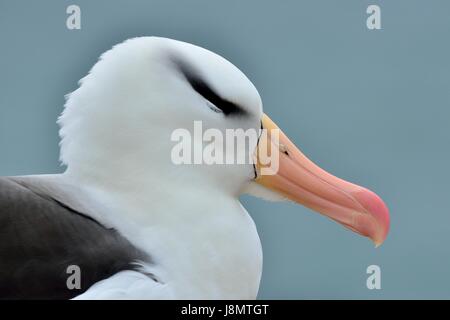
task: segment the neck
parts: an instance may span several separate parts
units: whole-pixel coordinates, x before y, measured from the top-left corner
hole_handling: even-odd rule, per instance
[[[212,187],[203,181],[192,181],[188,184],[183,184],[175,178],[159,179],[157,174],[152,176],[130,174],[120,177],[103,174],[89,175],[69,170],[63,175],[67,179],[85,187],[96,200],[105,203],[107,217],[113,226],[134,244],[149,253],[158,268],[157,272],[163,281],[175,286],[174,291],[181,297],[214,298],[256,298],[261,270],[261,251],[259,239],[253,221],[234,195]]]

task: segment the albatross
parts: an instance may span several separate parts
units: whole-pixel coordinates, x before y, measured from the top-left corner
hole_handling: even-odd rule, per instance
[[[198,46],[170,39],[154,37],[140,37],[127,40],[103,54],[87,75],[80,80],[78,89],[68,95],[64,109],[58,121],[60,128],[60,157],[67,170],[61,174],[0,177],[0,299],[256,299],[262,271],[262,248],[255,224],[239,200],[240,194],[247,193],[264,199],[297,202],[372,240],[378,247],[385,239],[389,229],[389,212],[383,201],[372,191],[335,177],[315,165],[279,130],[278,142],[269,134],[246,146],[255,153],[264,145],[278,156],[278,168],[274,174],[261,174],[264,165],[257,155],[253,163],[176,165],[171,157],[173,150],[172,132],[181,128],[191,132],[195,121],[201,121],[204,127],[224,132],[228,129],[280,130],[263,111],[260,95],[250,80],[235,66],[219,55]],[[73,265],[79,269],[79,286],[71,287],[68,282]]]

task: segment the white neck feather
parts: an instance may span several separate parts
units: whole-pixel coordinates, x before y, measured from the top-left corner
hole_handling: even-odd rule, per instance
[[[253,221],[236,197],[213,188],[206,188],[205,184],[193,183],[193,187],[185,186],[181,188],[166,180],[164,184],[160,181],[155,181],[153,186],[136,183],[133,187],[130,181],[124,180],[119,184],[113,183],[114,178],[107,181],[83,177],[70,171],[63,175],[66,182],[81,185],[87,196],[93,198],[104,211],[101,215],[108,224],[115,228],[137,246],[147,252],[152,258],[155,265],[149,267],[161,281],[168,284],[180,298],[202,298],[206,299],[217,298],[238,298],[255,299],[258,291],[262,268],[262,255],[260,241]]]

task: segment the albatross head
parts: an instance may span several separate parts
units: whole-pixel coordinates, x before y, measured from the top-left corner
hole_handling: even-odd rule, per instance
[[[195,188],[213,196],[215,190],[236,197],[245,192],[266,198],[288,199],[306,206],[373,240],[377,246],[385,240],[389,227],[389,212],[383,201],[373,192],[330,175],[307,159],[297,148],[262,111],[262,103],[257,90],[248,78],[235,66],[223,58],[203,48],[174,40],[152,37],[130,39],[106,52],[86,77],[80,81],[80,87],[68,96],[64,112],[59,120],[61,140],[61,160],[67,167],[67,173],[121,185],[124,190],[132,184],[144,190],[149,188],[170,194],[174,184],[186,192]],[[266,163],[259,154],[264,150],[276,157],[275,171],[265,174]],[[235,143],[231,149],[227,144],[227,132],[232,133],[235,142],[243,137],[244,144]],[[256,139],[252,139],[251,132],[256,132]]]

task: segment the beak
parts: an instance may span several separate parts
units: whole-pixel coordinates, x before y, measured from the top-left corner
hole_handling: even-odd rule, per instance
[[[390,222],[388,209],[382,200],[373,192],[365,188],[340,179],[326,172],[311,161],[291,142],[268,116],[264,115],[262,121],[263,132],[258,143],[257,154],[257,159],[255,167],[257,175],[256,182],[272,190],[293,201],[303,205],[326,216],[353,231],[371,239],[377,247],[383,243],[387,236]],[[270,161],[266,158],[270,154]]]

